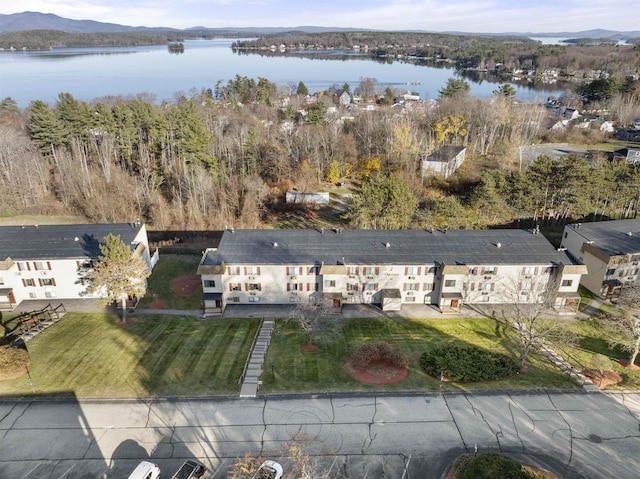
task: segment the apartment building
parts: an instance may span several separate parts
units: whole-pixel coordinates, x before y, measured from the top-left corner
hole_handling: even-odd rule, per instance
[[[622,287],[638,285],[640,269],[640,220],[636,219],[582,223],[578,223],[565,226],[562,239],[562,247],[566,249],[575,260],[587,266],[589,274],[581,277],[581,284],[595,294],[605,299],[614,299],[619,298]]]
[[[275,230],[232,230],[225,230],[218,246],[204,252],[198,271],[202,279],[205,314],[222,313],[227,304],[287,304],[323,300],[338,309],[345,303],[374,303],[386,311],[399,310],[403,305],[420,303],[437,306],[442,313],[460,313],[463,304],[499,304],[517,301],[536,302],[549,292],[554,306],[561,312],[576,313],[579,302],[578,284],[586,269],[583,265],[574,264],[566,252],[556,250],[542,235],[522,230],[462,230],[450,231],[428,230],[353,230],[331,229]]]
[[[0,226],[0,309],[11,310],[24,300],[63,299],[74,299],[92,297],[87,291],[87,275],[100,256],[100,244],[108,234],[120,235],[121,240],[130,245],[134,253],[144,259],[151,271],[153,260],[150,254],[146,230],[144,224],[139,223],[121,224],[30,225],[26,226]]]

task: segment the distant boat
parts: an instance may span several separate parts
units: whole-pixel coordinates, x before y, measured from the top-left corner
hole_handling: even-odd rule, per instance
[[[422,85],[422,82],[420,81],[417,81],[413,82],[407,82],[408,85]]]

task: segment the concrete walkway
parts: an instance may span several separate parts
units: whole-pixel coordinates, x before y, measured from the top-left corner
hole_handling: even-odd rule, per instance
[[[260,380],[264,367],[264,361],[275,325],[275,320],[272,318],[265,318],[262,322],[261,327],[252,347],[248,362],[246,365],[240,392],[240,397],[256,397]]]
[[[583,311],[578,314],[577,319],[581,320],[585,320],[591,317],[598,312],[603,304],[603,300],[599,298],[595,298],[585,307]]]

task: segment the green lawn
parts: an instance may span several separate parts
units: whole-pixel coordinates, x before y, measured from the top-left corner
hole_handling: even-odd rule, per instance
[[[636,389],[640,388],[640,371],[632,371],[625,368],[618,363],[617,360],[624,359],[629,359],[630,355],[619,347],[610,348],[606,339],[610,334],[605,325],[596,319],[590,319],[585,321],[574,321],[566,323],[566,327],[571,331],[578,334],[580,337],[579,343],[574,347],[561,346],[563,350],[570,355],[569,361],[578,369],[585,367],[589,367],[591,357],[595,354],[602,354],[609,357],[612,361],[614,370],[623,376],[623,381],[617,385],[609,386],[608,389]],[[636,360],[636,364],[640,365],[638,360]]]
[[[31,362],[30,371],[37,394],[64,395],[72,392],[78,397],[126,397],[166,395],[171,396],[221,394],[239,394],[238,380],[241,375],[259,324],[259,319],[218,319],[210,321],[199,321],[191,317],[152,315],[135,317],[135,321],[123,326],[118,324],[116,315],[67,313],[62,319],[28,343]],[[26,375],[14,380],[0,382],[0,395],[26,395],[32,392]]]
[[[302,352],[302,346],[306,344],[306,338],[293,322],[278,321],[268,352],[260,393],[299,392],[400,390],[440,390],[439,379],[428,376],[419,365],[420,354],[431,344],[439,342],[460,341],[494,351],[516,355],[501,331],[497,331],[494,322],[488,319],[440,318],[434,319],[357,319],[347,320],[341,339],[322,347],[316,352]],[[385,386],[371,386],[360,384],[343,371],[343,365],[353,351],[366,341],[388,341],[396,350],[406,353],[410,359],[410,375],[403,381],[395,385]],[[528,372],[506,380],[479,383],[444,383],[442,390],[456,390],[510,388],[577,388],[576,384],[547,361],[536,354],[530,356]]]
[[[148,289],[147,293],[140,301],[138,308],[148,308],[150,303],[155,300],[165,300],[167,309],[193,310],[202,308],[202,289],[200,288],[195,292],[188,296],[180,296],[173,291],[171,283],[176,278],[183,276],[192,276],[196,275],[197,268],[201,259],[199,255],[161,255],[160,258],[151,275],[148,280]]]

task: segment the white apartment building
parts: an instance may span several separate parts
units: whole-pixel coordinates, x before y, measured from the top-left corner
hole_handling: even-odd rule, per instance
[[[549,292],[554,306],[560,311],[571,314],[576,313],[580,298],[577,291],[581,276],[587,272],[585,266],[574,264],[565,252],[556,250],[542,235],[522,230],[375,230],[307,229],[303,230],[226,230],[217,248],[208,249],[203,256],[197,272],[202,277],[205,314],[222,313],[227,304],[286,304],[324,300],[339,309],[344,303],[375,303],[386,311],[400,309],[403,304],[423,303],[436,306],[444,313],[459,313],[464,303],[502,304],[516,301],[536,302]]]
[[[605,299],[614,299],[619,297],[622,287],[637,285],[640,281],[640,220],[636,219],[580,223],[565,226],[562,239],[562,246],[580,263],[585,264],[590,274],[582,277],[581,284],[592,292]]]
[[[143,258],[151,271],[152,265],[145,224],[134,223],[132,224],[97,224],[4,226],[0,227],[0,309],[10,310],[25,300],[46,300],[72,299],[92,297],[87,291],[86,276],[101,254],[99,246],[108,234],[120,235],[122,241],[131,246],[133,252]]]

